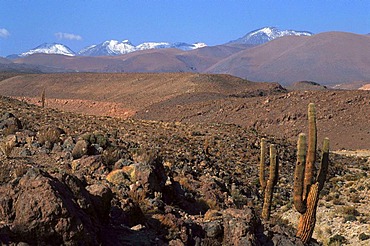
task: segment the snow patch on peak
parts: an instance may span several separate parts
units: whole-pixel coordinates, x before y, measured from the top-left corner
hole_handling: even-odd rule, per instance
[[[246,44],[257,45],[265,43],[277,38],[285,36],[310,36],[314,35],[310,32],[305,31],[285,30],[280,30],[276,27],[264,27],[250,32],[241,38],[237,39],[228,43],[235,44]]]
[[[207,46],[207,44],[200,42],[195,43],[193,44],[194,48],[195,49],[202,48]]]
[[[66,46],[62,44],[56,43],[45,43],[40,45],[35,48],[21,54],[20,53],[20,57],[25,57],[34,54],[42,53],[45,54],[57,54],[69,56],[73,56],[76,54],[71,49]]]
[[[136,48],[138,50],[157,49],[168,48],[171,48],[171,44],[167,42],[145,42],[144,43],[137,45]]]
[[[201,43],[189,44],[181,42],[177,43],[159,42],[145,42],[140,44],[136,46],[132,44],[129,40],[124,40],[120,42],[116,40],[109,40],[100,44],[91,46],[84,49],[79,52],[78,55],[85,56],[105,56],[120,55],[142,50],[154,49],[158,49],[173,48],[184,50],[190,50],[200,48],[207,46],[205,43]]]

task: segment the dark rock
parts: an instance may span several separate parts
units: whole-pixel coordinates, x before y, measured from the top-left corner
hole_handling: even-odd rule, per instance
[[[123,199],[118,199],[114,198],[112,201],[112,207],[110,216],[111,218],[112,223],[115,225],[121,226],[122,224],[127,226],[130,227],[140,224],[145,224],[146,219],[139,205],[129,198]]]
[[[102,154],[104,149],[98,144],[92,144],[89,149],[89,152],[93,155],[97,155]]]
[[[23,157],[30,156],[32,155],[32,152],[28,149],[22,149],[19,154],[19,155]]]
[[[143,186],[144,190],[151,192],[149,193],[156,192],[161,192],[167,180],[167,177],[164,168],[162,160],[160,157],[157,156],[147,162],[135,164],[135,179]]]
[[[85,140],[78,140],[74,147],[72,151],[72,155],[74,159],[76,159],[80,158],[85,155],[87,155],[89,146],[87,141]]]
[[[21,121],[12,114],[13,113],[5,112],[0,119],[0,129],[4,129],[5,128],[17,130],[22,129],[22,125]]]
[[[65,151],[72,152],[75,145],[75,144],[72,137],[67,137],[63,142],[62,147]]]
[[[9,183],[0,186],[0,215],[2,219],[6,221],[9,226],[10,231],[7,235],[11,242],[25,242],[32,245],[44,245],[46,241],[58,245],[62,244],[75,245],[97,245],[101,222],[95,210],[94,204],[91,202],[89,194],[75,177],[68,175],[64,175],[58,178],[53,177],[46,173],[38,169],[32,168],[17,182]]]
[[[224,232],[223,245],[251,245],[249,246],[261,245],[257,238],[256,234],[258,233],[258,230],[261,230],[261,223],[260,221],[252,209],[248,208],[242,210],[236,209],[228,209],[223,212],[223,222]]]
[[[110,211],[111,207],[111,201],[113,197],[113,194],[109,187],[105,185],[101,184],[95,184],[93,185],[87,186],[86,188],[88,191],[92,196],[92,200],[94,204],[95,210],[96,210],[100,220],[105,223],[109,222],[108,221]]]
[[[206,232],[206,236],[210,238],[217,238],[222,236],[223,232],[222,221],[212,221],[208,223],[207,223],[204,228],[205,232]]]
[[[72,171],[75,174],[79,176],[92,177],[99,177],[104,174],[107,170],[103,163],[101,155],[95,155],[93,156],[82,156],[82,158],[75,160],[73,160],[71,165]]]
[[[119,159],[119,160],[115,162],[113,169],[114,170],[123,168],[124,166],[128,166],[132,164],[133,164],[131,160],[121,159]]]

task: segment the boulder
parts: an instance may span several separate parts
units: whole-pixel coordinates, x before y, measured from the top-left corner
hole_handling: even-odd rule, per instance
[[[128,166],[123,167],[122,169],[127,175],[132,183],[139,184],[144,190],[148,194],[154,194],[154,192],[162,192],[167,180],[167,178],[163,164],[162,159],[157,156],[147,161],[138,162]]]
[[[259,219],[251,208],[246,208],[242,210],[240,209],[226,209],[223,213],[223,226],[224,230],[223,245],[232,245],[236,246],[240,245],[251,245],[249,246],[261,245],[257,237],[258,232],[263,230],[261,223]]]
[[[85,140],[81,139],[79,140],[78,140],[74,147],[72,151],[72,157],[75,159],[81,158],[83,156],[88,154],[88,150],[89,146],[88,142]]]
[[[0,129],[7,129],[8,131],[8,133],[13,133],[21,129],[22,129],[22,124],[20,120],[11,113],[7,112],[6,112],[1,116],[0,121]]]
[[[106,223],[108,222],[111,205],[111,201],[113,197],[113,193],[112,192],[108,186],[103,184],[95,184],[85,187],[92,197],[92,201],[95,209],[99,218],[102,222]]]
[[[109,191],[104,188],[90,187],[90,189],[95,195],[91,196],[76,177],[66,174],[53,177],[44,171],[34,168],[30,168],[27,173],[16,182],[9,182],[0,186],[0,216],[6,223],[9,229],[8,234],[0,236],[10,241],[1,243],[12,243],[25,242],[31,245],[45,245],[46,242],[52,242],[56,245],[95,245],[99,244],[99,235],[101,228],[102,220],[108,220],[106,212],[97,215],[101,210],[100,206],[96,207],[98,203],[104,204],[109,209],[108,201],[110,198]],[[93,200],[95,199],[99,200],[99,202]]]

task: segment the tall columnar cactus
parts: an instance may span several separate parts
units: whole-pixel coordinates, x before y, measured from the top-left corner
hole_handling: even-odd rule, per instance
[[[45,106],[45,88],[43,88],[41,95],[41,105],[43,109]]]
[[[323,144],[321,163],[316,179],[314,179],[314,167],[316,155],[317,135],[315,109],[315,105],[310,102],[308,112],[309,126],[308,145],[307,152],[306,149],[306,135],[302,133],[299,136],[297,147],[297,161],[294,176],[294,191],[293,195],[294,205],[297,210],[301,215],[299,221],[297,235],[302,241],[303,243],[307,243],[311,239],[315,225],[316,219],[316,211],[319,197],[319,193],[323,188],[328,168],[329,156],[329,139],[325,137]]]
[[[278,178],[278,160],[276,152],[276,148],[274,144],[270,144],[270,159],[269,178],[266,183],[265,176],[265,170],[264,172],[265,166],[265,159],[266,145],[266,141],[263,137],[263,139],[261,139],[261,147],[260,168],[259,177],[260,183],[262,190],[264,193],[264,200],[262,212],[262,218],[266,220],[270,218],[271,205],[273,194],[273,190],[275,185],[276,185]]]
[[[266,186],[265,175],[265,165],[266,147],[266,139],[264,138],[261,139],[260,154],[260,159],[259,176],[259,180],[261,187],[262,191],[264,192]]]

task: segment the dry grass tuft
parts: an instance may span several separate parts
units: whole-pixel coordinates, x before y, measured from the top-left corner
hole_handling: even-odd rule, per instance
[[[5,142],[1,142],[0,145],[0,149],[3,154],[6,158],[9,158],[14,147],[15,147],[15,143],[12,141],[7,141]]]

